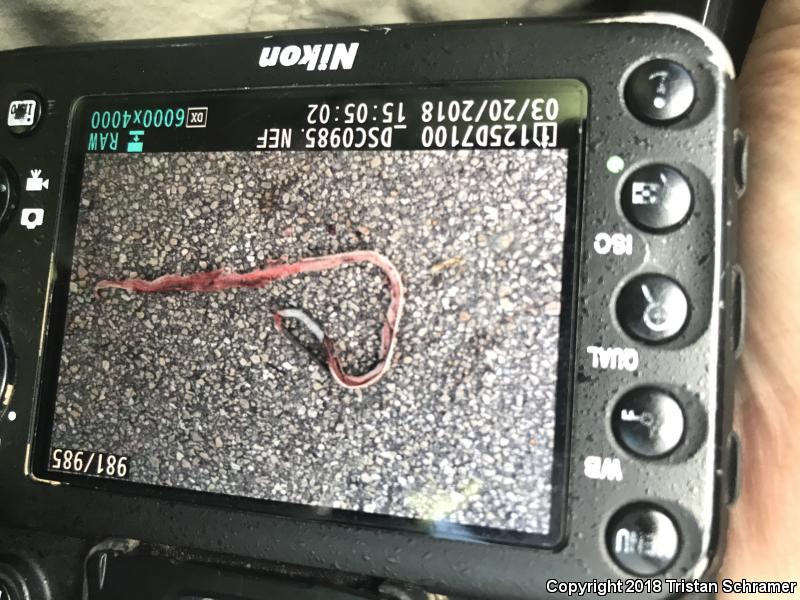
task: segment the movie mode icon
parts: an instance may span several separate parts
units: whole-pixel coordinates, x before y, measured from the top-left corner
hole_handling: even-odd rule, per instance
[[[30,169],[30,176],[26,180],[26,191],[41,191],[44,189],[49,189],[49,178],[41,178],[42,170],[40,169]]]

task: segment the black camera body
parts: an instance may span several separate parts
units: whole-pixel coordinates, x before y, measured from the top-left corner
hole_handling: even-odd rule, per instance
[[[609,597],[671,597],[668,579],[696,579],[712,573],[724,545],[728,506],[736,497],[739,446],[732,431],[733,368],[741,344],[743,283],[736,252],[737,202],[745,183],[745,139],[738,129],[732,65],[720,41],[689,19],[655,14],[611,19],[480,22],[340,29],[19,50],[0,54],[0,105],[9,112],[0,130],[3,386],[0,414],[0,580],[13,598],[106,596],[114,562],[148,547],[177,558],[228,565],[282,565],[282,574],[329,581],[394,582],[434,592],[494,598],[568,597],[568,582],[609,582]],[[186,585],[185,594],[225,593]]]

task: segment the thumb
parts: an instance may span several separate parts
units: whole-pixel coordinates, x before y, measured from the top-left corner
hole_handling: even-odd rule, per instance
[[[800,62],[800,3],[796,0],[767,0],[739,82],[743,125],[751,136],[750,186],[741,206],[741,261],[748,280],[748,321],[744,353],[737,383],[736,427],[741,435],[743,451],[743,485],[741,497],[731,515],[728,549],[721,576],[735,578],[797,580],[800,575],[800,545],[796,542],[800,529],[800,513],[792,496],[800,487],[800,323],[800,245]]]

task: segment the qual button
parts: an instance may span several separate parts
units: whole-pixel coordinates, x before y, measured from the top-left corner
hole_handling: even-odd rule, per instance
[[[617,300],[616,311],[619,322],[623,329],[632,337],[648,343],[662,343],[674,338],[682,331],[688,320],[689,314],[689,306],[687,296],[679,284],[667,276],[655,274],[645,274],[634,278],[623,287]]]
[[[612,415],[612,428],[618,443],[635,455],[647,458],[656,458],[669,453],[677,446],[683,437],[685,422],[683,412],[679,404],[672,396],[656,388],[638,388],[624,395],[617,404]]]
[[[621,204],[626,217],[635,225],[641,229],[652,232],[661,233],[674,229],[684,223],[690,214],[692,203],[692,190],[686,178],[674,168],[663,165],[648,165],[637,170],[629,176],[623,188]]]

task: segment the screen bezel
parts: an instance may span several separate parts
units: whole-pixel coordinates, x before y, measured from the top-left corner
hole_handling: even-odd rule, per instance
[[[73,250],[82,184],[85,153],[82,146],[83,125],[79,118],[95,100],[119,97],[156,97],[176,99],[195,94],[191,92],[129,94],[110,96],[88,96],[77,99],[72,105],[63,200],[59,210],[53,258],[41,382],[37,399],[30,459],[31,475],[35,480],[62,483],[133,496],[147,496],[166,500],[266,513],[302,520],[312,519],[352,525],[415,532],[434,538],[549,548],[559,546],[565,537],[570,428],[569,423],[575,354],[576,294],[578,266],[583,169],[586,138],[586,117],[588,110],[588,89],[579,80],[531,79],[501,81],[459,82],[425,85],[430,89],[512,85],[563,82],[583,94],[583,118],[576,123],[576,141],[568,147],[564,237],[562,259],[561,312],[559,322],[559,345],[558,349],[550,523],[548,534],[521,532],[441,521],[434,521],[304,505],[135,482],[56,472],[48,469],[62,343],[66,322]],[[373,91],[424,87],[402,84],[383,85],[311,86],[260,88],[305,96],[317,89],[320,98],[325,98],[337,89]],[[217,92],[201,92],[196,94],[247,93],[243,90],[221,90]]]

